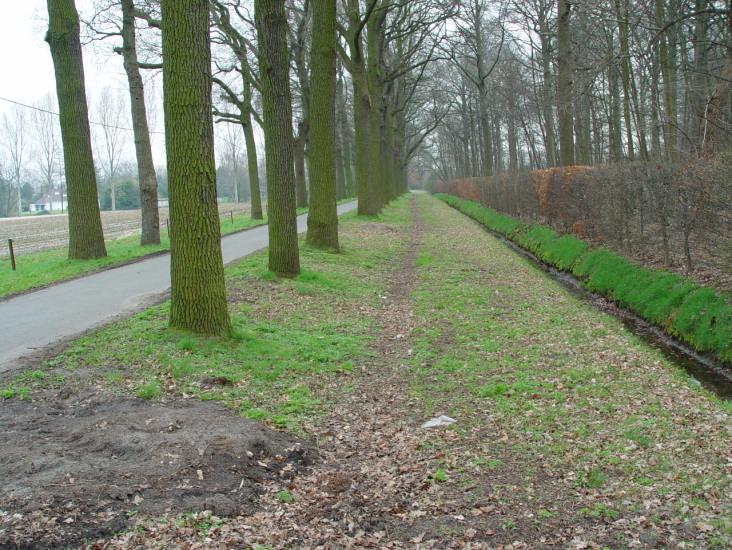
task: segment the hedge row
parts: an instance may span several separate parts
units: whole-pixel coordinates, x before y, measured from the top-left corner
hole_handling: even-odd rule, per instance
[[[581,280],[588,290],[602,294],[700,351],[713,353],[726,363],[732,363],[732,308],[725,297],[682,276],[662,270],[644,268],[605,248],[591,248],[587,243],[572,235],[561,236],[546,226],[526,223],[509,215],[501,214],[476,202],[439,193],[437,197],[494,231],[504,236],[535,255],[547,264],[571,273]]]

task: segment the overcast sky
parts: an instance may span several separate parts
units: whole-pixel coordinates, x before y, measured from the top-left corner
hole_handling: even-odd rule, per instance
[[[55,97],[55,82],[52,62],[48,46],[44,41],[47,24],[46,0],[0,0],[0,93],[0,97],[32,105],[41,101],[48,93]],[[123,96],[126,102],[127,86],[121,57],[111,52],[112,42],[102,42],[85,46],[83,51],[87,93],[91,121],[95,118],[94,105],[103,88],[108,87]],[[160,164],[165,161],[162,135],[153,135],[155,163]],[[82,16],[91,10],[92,0],[76,0],[77,7]],[[162,131],[162,116],[151,113],[151,130]],[[13,106],[0,100],[0,116]],[[159,75],[150,87],[162,88],[162,81]],[[125,126],[129,127],[129,114],[125,111]],[[133,152],[131,144],[126,154],[131,158]]]

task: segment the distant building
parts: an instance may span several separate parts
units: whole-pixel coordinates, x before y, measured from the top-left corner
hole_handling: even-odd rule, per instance
[[[68,205],[67,197],[66,193],[62,193],[59,191],[54,191],[50,193],[46,193],[40,198],[29,205],[29,212],[42,212],[65,211]]]

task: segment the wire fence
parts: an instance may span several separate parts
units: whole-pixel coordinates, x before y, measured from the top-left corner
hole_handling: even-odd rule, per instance
[[[9,240],[13,241],[14,255],[19,256],[54,249],[65,248],[68,244],[68,220],[67,215],[39,215],[17,218],[0,219],[0,258],[5,259],[10,256]],[[104,235],[106,240],[113,240],[137,234],[141,232],[141,220],[139,210],[101,212]],[[219,204],[219,218],[227,218],[250,213],[250,205],[246,203]],[[160,208],[160,228],[167,228],[169,213],[167,208]]]

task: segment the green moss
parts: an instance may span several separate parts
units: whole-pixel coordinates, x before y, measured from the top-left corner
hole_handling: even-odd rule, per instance
[[[732,309],[726,296],[720,295],[710,288],[702,287],[689,279],[667,271],[644,268],[605,248],[591,249],[587,243],[571,235],[560,236],[552,229],[539,225],[528,226],[519,220],[496,212],[475,202],[446,195],[436,195],[442,200],[491,229],[506,236],[547,263],[562,270],[570,271],[583,282],[588,290],[604,295],[689,344],[699,351],[714,353],[727,362],[732,361]]]
[[[550,228],[538,225],[533,225],[526,231],[517,236],[516,241],[519,245],[540,257],[544,255],[548,243],[558,239],[557,233]]]
[[[670,325],[671,332],[687,340],[697,349],[701,351],[712,351],[718,353],[725,361],[732,361],[732,307],[711,288],[699,288],[686,296],[675,315]]]
[[[575,263],[588,251],[589,245],[583,241],[571,235],[565,235],[547,242],[544,248],[542,259],[548,263],[552,264],[563,270],[570,270]]]

